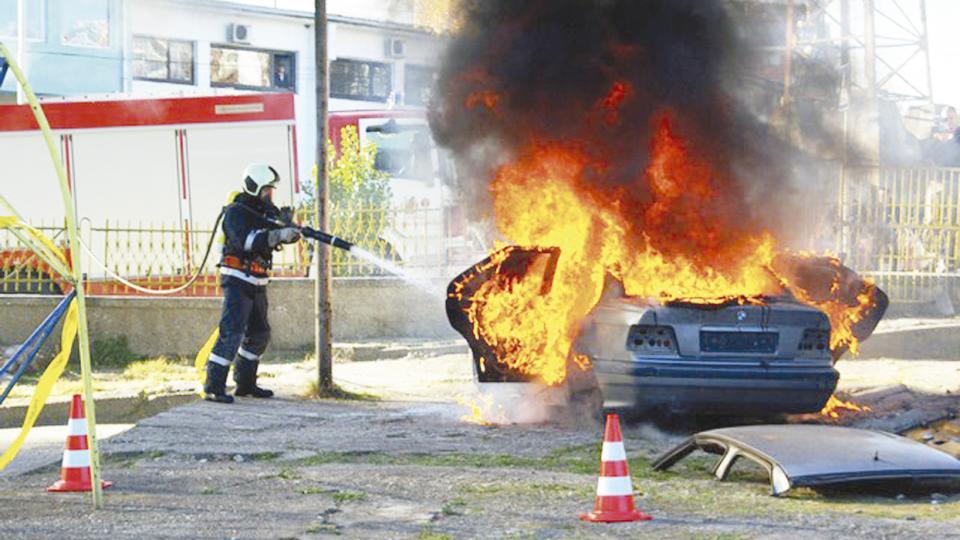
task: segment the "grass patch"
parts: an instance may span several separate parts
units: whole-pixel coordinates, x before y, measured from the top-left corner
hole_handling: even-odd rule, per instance
[[[151,383],[151,384],[186,380],[196,376],[191,367],[164,357],[154,359],[133,361],[127,364],[122,371],[122,377],[135,380]]]
[[[599,473],[600,445],[589,444],[563,448],[553,451],[542,457],[528,456],[519,456],[511,454],[486,454],[454,453],[433,454],[421,453],[399,454],[390,454],[383,452],[326,452],[302,459],[299,463],[306,466],[316,466],[335,463],[340,464],[397,465],[415,465],[433,467],[511,468],[556,471],[595,475]],[[643,456],[635,456],[628,459],[633,477],[665,477],[665,473],[656,473],[649,470],[649,459]]]
[[[467,495],[490,496],[550,497],[567,496],[588,497],[593,493],[594,486],[574,486],[563,484],[549,483],[551,484],[537,483],[528,484],[521,482],[498,482],[485,484],[467,484],[459,487],[458,491]]]
[[[263,462],[274,461],[278,459],[282,454],[278,452],[262,452],[260,453],[256,453],[248,456],[248,460],[256,462]]]
[[[861,515],[875,518],[953,520],[960,519],[960,502],[950,501],[934,505],[926,498],[898,501],[892,496],[837,493],[826,494],[811,490],[797,489],[782,497],[771,497],[768,477],[764,471],[745,465],[745,460],[732,469],[728,482],[718,482],[709,475],[718,456],[702,454],[688,457],[666,472],[651,471],[648,457],[634,455],[629,459],[630,471],[637,489],[650,502],[660,507],[695,515],[714,516],[718,515],[755,516],[783,515],[799,519],[811,514]],[[382,452],[325,452],[300,460],[299,465],[350,464],[483,468],[509,468],[565,472],[595,476],[599,469],[599,445],[589,444],[558,449],[542,457],[533,457],[499,454],[444,453],[440,454],[390,454]],[[463,486],[462,493],[473,496],[514,495],[519,496],[568,494],[588,497],[593,491],[593,483],[582,487],[550,484],[495,483],[497,484]],[[446,511],[459,512],[459,506],[448,502]]]
[[[318,487],[310,487],[304,488],[299,490],[298,492],[303,495],[312,495],[329,494],[333,492],[330,489]]]
[[[331,399],[343,401],[380,401],[380,397],[373,394],[353,392],[346,390],[335,384],[329,389],[321,389],[317,380],[312,380],[307,390],[303,395],[304,398],[313,399]]]
[[[315,525],[309,528],[305,532],[308,534],[329,534],[339,536],[342,534],[339,526],[332,524],[322,524],[318,525]]]
[[[64,371],[63,375],[54,384],[51,390],[51,398],[59,396],[70,396],[83,393],[83,384],[79,374],[74,372]],[[15,399],[32,398],[36,389],[36,383],[39,379],[38,375],[29,377],[25,375],[13,388],[8,398]],[[102,380],[94,377],[92,381],[94,392],[101,392],[108,389],[108,385]]]
[[[960,519],[960,503],[952,502],[936,505],[930,504],[928,498],[898,501],[893,496],[885,497],[873,495],[833,493],[829,495],[810,489],[793,490],[782,497],[770,496],[769,480],[739,482],[731,481],[719,482],[712,479],[685,479],[681,481],[654,481],[647,479],[638,483],[638,487],[659,507],[670,507],[673,511],[710,516],[722,515],[747,516],[763,516],[776,515],[801,519],[811,515],[858,515],[883,519],[952,520]]]
[[[277,474],[270,478],[278,478],[284,480],[297,480],[301,478],[300,473],[295,469],[291,467],[282,467]]]
[[[153,394],[162,393],[174,383],[196,382],[196,374],[193,367],[182,361],[162,357],[150,359],[131,359],[103,366],[96,364],[92,384],[95,392],[109,392]],[[79,372],[66,371],[52,387],[51,398],[66,397],[82,392],[83,386]],[[25,376],[13,389],[9,397],[15,399],[31,398],[35,392],[38,376]]]
[[[201,495],[218,495],[221,493],[219,489],[209,486],[205,486],[201,492]]]
[[[437,533],[434,531],[432,527],[427,525],[422,528],[417,536],[417,540],[454,540],[450,535]]]
[[[458,498],[445,503],[441,509],[441,514],[444,516],[456,516],[463,515],[466,509],[467,503],[465,500]]]
[[[116,336],[107,336],[95,338],[90,345],[92,363],[95,368],[119,368],[124,367],[131,362],[143,358],[133,353],[129,346],[128,337],[121,335]]]
[[[346,503],[366,501],[369,498],[367,494],[359,492],[341,491],[336,491],[332,496],[334,503],[338,506]]]

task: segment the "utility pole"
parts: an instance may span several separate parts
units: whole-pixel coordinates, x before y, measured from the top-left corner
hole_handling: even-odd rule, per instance
[[[327,138],[328,88],[327,13],[326,0],[315,0],[315,16],[314,20],[315,42],[316,100],[316,159],[317,171],[315,187],[316,223],[318,230],[329,231],[327,160],[326,144]],[[315,244],[315,351],[318,368],[318,391],[321,396],[333,388],[332,369],[331,296],[331,260],[329,247]]]

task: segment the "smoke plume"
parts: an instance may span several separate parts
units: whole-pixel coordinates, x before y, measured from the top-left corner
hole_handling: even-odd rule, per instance
[[[686,254],[699,248],[683,231],[703,229],[683,222],[684,216],[695,214],[709,224],[715,241],[722,244],[747,230],[788,231],[785,211],[797,191],[790,157],[796,153],[775,137],[738,97],[739,75],[754,64],[753,49],[743,42],[724,2],[715,0],[467,0],[461,3],[460,25],[444,57],[429,117],[437,143],[454,151],[466,193],[480,208],[489,211],[488,185],[500,163],[520,158],[532,145],[558,143],[574,148],[590,162],[582,180],[590,185],[588,191],[620,204],[641,236],[649,223],[649,211],[654,198],[648,182],[640,181],[650,164],[652,138],[666,123],[689,152],[708,164],[716,188],[707,200],[688,198],[676,202],[683,207],[704,207],[692,213],[681,211],[655,247],[668,255],[675,246]]]

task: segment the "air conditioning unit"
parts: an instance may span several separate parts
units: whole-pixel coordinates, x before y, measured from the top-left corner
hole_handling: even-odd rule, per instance
[[[406,49],[406,43],[404,40],[393,38],[389,38],[386,42],[386,56],[392,58],[401,58],[405,57]]]
[[[234,43],[249,44],[251,37],[251,29],[249,25],[233,23],[235,24],[229,24],[227,37],[228,41]]]

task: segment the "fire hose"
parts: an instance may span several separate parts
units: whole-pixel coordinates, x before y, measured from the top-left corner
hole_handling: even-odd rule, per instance
[[[80,238],[80,244],[88,256],[113,279],[126,286],[141,293],[153,295],[173,295],[184,291],[193,285],[202,273],[211,253],[216,235],[224,216],[225,208],[219,214],[216,220],[202,260],[196,271],[187,282],[180,286],[170,289],[155,289],[144,287],[132,282],[110,269],[100,258],[96,256],[87,244]],[[353,250],[355,244],[325,232],[314,229],[308,226],[301,226],[294,223],[292,217],[292,209],[287,208],[281,209],[274,217],[264,217],[243,205],[239,206],[252,213],[258,218],[269,224],[273,228],[284,228],[291,227],[297,229],[304,238],[318,241],[349,252]]]

